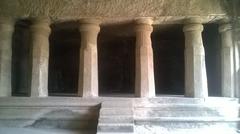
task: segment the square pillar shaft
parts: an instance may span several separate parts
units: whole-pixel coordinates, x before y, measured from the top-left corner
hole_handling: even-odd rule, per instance
[[[50,26],[50,20],[47,18],[37,18],[33,20],[33,23],[31,27],[30,28],[31,33],[32,53],[32,74],[31,87],[30,96],[33,97],[44,97],[48,96],[48,74],[49,54],[49,37],[51,30],[49,24]]]
[[[233,28],[233,33],[235,33],[231,36],[233,36],[233,40],[234,48],[233,46],[234,52],[234,77],[235,75],[234,80],[234,85],[235,93],[235,97],[240,97],[240,24],[238,23],[234,23]]]
[[[186,24],[183,29],[183,30],[185,34],[185,96],[190,97],[203,98],[208,97],[207,77],[206,74],[205,56],[204,45],[203,47],[202,36],[201,34],[203,30],[203,25],[197,22],[192,22],[187,24]]]
[[[12,19],[8,18],[0,18],[0,57],[0,97],[4,97],[11,96],[12,94],[11,78],[12,66],[12,37],[14,29],[14,22]]]
[[[221,34],[221,41],[222,45],[221,58],[221,62],[222,68],[221,66],[222,72],[222,96],[225,97],[234,97],[234,72],[233,47],[232,32],[232,28],[230,24],[223,24],[219,27],[219,31]]]
[[[144,18],[136,20],[135,33],[136,31],[136,62],[135,67],[136,65],[135,74],[135,96],[140,97],[154,97],[155,95],[155,90],[154,71],[153,56],[153,52],[151,40],[151,34],[153,30],[153,27],[151,26],[152,22],[152,20],[148,18]]]
[[[85,19],[80,21],[80,25],[79,29],[81,33],[81,39],[80,58],[80,65],[79,74],[78,91],[78,95],[82,97],[97,97],[98,95],[98,63],[97,44],[97,40],[98,34],[100,30],[99,24],[99,20],[95,19]]]

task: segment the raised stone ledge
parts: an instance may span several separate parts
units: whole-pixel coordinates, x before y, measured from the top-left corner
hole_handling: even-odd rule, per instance
[[[232,106],[239,105],[238,100],[238,98],[217,97],[199,98],[194,98],[180,97],[182,96],[176,97],[169,97],[159,96],[161,97],[148,98],[144,98],[122,97],[102,97],[92,98],[70,97],[47,97],[43,98],[31,97],[0,97],[0,107],[17,106],[27,106],[25,107],[32,106],[95,106],[99,105],[103,102],[105,103],[101,104],[105,107],[121,107],[125,106],[132,107],[132,106],[137,107],[151,107],[166,106],[170,104],[173,105],[180,105],[178,106],[185,105],[198,105],[219,106]],[[128,104],[130,105],[126,105],[127,100],[128,101],[133,102],[133,104],[129,103]],[[115,101],[118,103],[113,103]]]

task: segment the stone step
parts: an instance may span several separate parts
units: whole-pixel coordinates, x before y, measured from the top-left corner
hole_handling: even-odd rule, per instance
[[[157,109],[141,108],[137,108],[139,109],[135,109],[134,116],[137,117],[222,117],[235,118],[239,117],[237,109],[233,109],[229,111],[229,109],[222,109],[218,110],[214,109],[201,109],[197,108],[187,109],[185,110],[184,108],[180,109]]]
[[[100,99],[87,98],[75,97],[0,97],[0,107],[39,107],[78,107],[94,107],[99,108]]]
[[[154,125],[146,124],[144,125],[136,125],[135,128],[135,134],[239,134],[238,130],[236,128],[230,127],[226,124],[219,124],[211,125],[205,124],[207,125],[202,126],[202,124],[195,125],[195,126],[191,124],[180,124],[176,126],[176,125],[171,124],[159,125],[160,126]]]
[[[97,132],[97,134],[134,134],[134,132]]]
[[[53,129],[96,129],[97,123],[98,120],[53,120],[45,119],[31,120],[27,120],[18,119],[14,120],[0,120],[0,127],[8,127],[29,128],[36,128]]]
[[[120,101],[114,100],[116,101],[104,101],[101,105],[102,108],[132,108],[133,107],[133,103],[132,100],[123,101],[119,100]]]
[[[141,117],[139,118],[135,118],[135,122],[150,122],[148,123],[153,122],[236,122],[240,121],[240,118],[235,118],[219,117],[147,117],[143,118],[145,117]]]
[[[237,129],[240,122],[219,122],[221,121],[211,122],[193,121],[168,121],[150,122],[144,122],[136,121],[135,124],[136,126],[140,126],[142,125],[159,127],[171,129],[200,129],[205,127],[210,128],[220,128],[233,129]]]
[[[92,130],[87,130],[77,129],[71,130],[73,129],[44,129],[22,128],[8,128],[0,127],[0,133],[3,134],[96,134],[96,131]]]
[[[232,98],[216,97],[200,98],[196,98],[178,97],[166,97],[162,96],[164,97],[148,98],[135,98],[133,102],[135,107],[158,107],[162,105],[186,105],[201,105],[199,104],[206,105],[216,105],[220,106],[235,105],[239,105],[238,103],[238,99],[236,98]]]
[[[101,118],[99,118],[98,122],[99,124],[104,123],[110,123],[112,124],[117,123],[115,124],[120,123],[134,123],[134,120],[132,116],[101,116]]]
[[[100,113],[99,114],[104,116],[109,115],[113,116],[114,115],[116,116],[121,115],[119,116],[128,115],[133,115],[133,109],[129,108],[101,108]]]
[[[123,133],[121,132],[125,133],[128,132],[126,133],[130,133],[134,132],[134,125],[132,123],[128,124],[127,123],[119,124],[121,123],[115,124],[105,123],[107,124],[100,123],[99,125],[98,123],[97,132],[109,132],[113,133],[118,132]]]
[[[63,107],[59,108],[55,107],[0,107],[0,119],[37,119],[41,118],[58,119],[82,119],[97,118],[98,116],[99,109],[97,109],[90,107],[79,107],[69,108]]]

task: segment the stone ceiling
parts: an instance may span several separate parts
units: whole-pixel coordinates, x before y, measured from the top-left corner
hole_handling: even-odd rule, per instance
[[[41,16],[46,16],[51,18],[54,22],[70,21],[77,20],[81,18],[96,17],[102,20],[102,25],[125,23],[128,23],[134,20],[134,18],[141,17],[152,17],[155,24],[164,23],[181,23],[186,18],[193,16],[198,16],[202,17],[203,23],[214,22],[224,18],[232,17],[234,12],[233,10],[234,5],[240,4],[239,0],[0,0],[0,16],[7,17],[25,18]]]

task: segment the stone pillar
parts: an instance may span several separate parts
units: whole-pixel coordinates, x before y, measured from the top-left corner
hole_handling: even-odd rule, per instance
[[[219,31],[221,34],[221,39],[222,47],[221,60],[222,78],[222,96],[225,97],[234,97],[234,69],[233,52],[233,48],[232,31],[232,26],[229,24],[223,24],[219,27]]]
[[[30,28],[31,35],[32,53],[32,74],[31,87],[30,96],[33,97],[44,97],[48,96],[48,74],[49,54],[49,36],[51,31],[50,26],[50,20],[47,18],[37,18],[33,20],[32,25]]]
[[[233,24],[233,30],[232,28],[233,34],[233,46],[234,62],[234,84],[235,94],[234,96],[238,98],[240,98],[240,22],[239,22],[235,20]]]
[[[192,20],[188,21],[186,25],[184,26],[183,30],[185,34],[185,96],[190,97],[203,98],[208,97],[207,77],[206,75],[205,56],[204,45],[203,47],[202,37],[203,25],[196,19],[197,20]]]
[[[97,45],[97,40],[98,34],[100,30],[100,26],[99,25],[100,21],[96,19],[84,19],[80,21],[80,25],[79,29],[81,33],[81,39],[80,58],[80,65],[79,74],[78,91],[78,95],[84,97],[97,97],[98,95],[98,64]]]
[[[151,41],[151,34],[153,30],[153,27],[151,26],[152,22],[152,20],[148,18],[142,18],[136,20],[135,33],[136,31],[136,62],[135,67],[136,65],[135,74],[135,96],[140,97],[154,97],[155,95],[155,89],[154,72],[153,55],[153,51]]]
[[[12,94],[11,80],[12,64],[12,37],[14,29],[14,22],[12,19],[8,18],[0,18],[0,57],[0,97],[4,97],[11,96]]]

